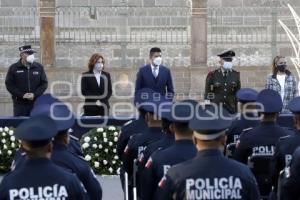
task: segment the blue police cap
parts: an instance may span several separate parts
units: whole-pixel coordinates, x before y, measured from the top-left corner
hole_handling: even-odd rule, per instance
[[[237,93],[236,96],[239,102],[245,103],[250,102],[255,102],[257,100],[258,92],[256,90],[249,88],[244,88],[240,89]]]
[[[290,101],[288,105],[288,109],[293,113],[300,113],[300,97],[296,97]]]
[[[262,106],[262,112],[265,113],[277,113],[282,111],[283,104],[282,101],[281,96],[276,91],[269,89],[263,89],[258,95],[257,99],[257,103],[260,103]]]
[[[24,53],[25,52],[29,54],[32,54],[37,52],[33,49],[32,49],[31,45],[23,45],[25,46],[20,46],[19,49],[20,53]]]
[[[196,112],[195,115],[192,120],[190,120],[189,124],[189,128],[194,131],[194,136],[199,139],[202,140],[213,140],[224,134],[225,134],[225,130],[229,128],[232,122],[232,118],[228,111],[221,106],[219,106],[215,105],[215,104],[202,106],[198,104],[196,108]]]
[[[34,116],[24,121],[16,128],[15,133],[16,138],[20,140],[31,142],[37,142],[42,141],[40,142],[44,143],[44,141],[49,141],[48,142],[56,135],[58,130],[56,124],[50,117],[46,116]]]
[[[146,102],[142,102],[144,103],[140,104],[140,108],[147,112],[153,113],[160,117],[163,117],[164,113],[169,112],[170,112],[172,104],[172,102],[167,99],[163,96],[158,93],[156,93],[151,100],[150,100]]]
[[[57,102],[59,100],[52,95],[48,93],[46,94],[44,94],[40,96],[35,100],[34,105],[35,106],[42,104],[50,104],[50,105]]]
[[[196,107],[198,104],[198,102],[194,100],[188,99],[189,100],[184,100],[179,102],[175,102],[172,106],[170,112],[164,112],[162,117],[168,119],[169,121],[183,123],[188,123],[194,117],[195,113]]]
[[[30,116],[34,116],[45,115],[53,119],[55,122],[59,131],[66,130],[70,128],[74,125],[75,121],[75,118],[73,114],[67,106],[62,102],[58,100],[56,100],[56,102],[51,103],[53,104],[40,104],[36,106],[34,106],[30,114]]]

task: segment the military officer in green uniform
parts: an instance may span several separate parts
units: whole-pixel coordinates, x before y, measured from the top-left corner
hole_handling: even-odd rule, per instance
[[[233,65],[232,60],[235,55],[234,51],[229,50],[222,53],[218,55],[220,58],[220,68],[214,70],[208,73],[206,78],[205,95],[205,99],[218,104],[222,103],[225,108],[231,113],[233,114],[237,112],[237,105],[236,92],[241,88],[240,79],[240,73],[232,69]]]

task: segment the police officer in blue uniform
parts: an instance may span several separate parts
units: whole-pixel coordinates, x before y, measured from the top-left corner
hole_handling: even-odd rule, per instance
[[[280,138],[279,141],[276,146],[274,155],[271,167],[272,167],[271,174],[272,172],[272,184],[274,188],[273,193],[272,195],[276,195],[277,191],[277,183],[279,176],[280,171],[289,166],[290,162],[292,158],[292,155],[297,147],[300,146],[300,97],[297,97],[290,101],[288,105],[288,109],[293,113],[294,113],[294,123],[296,128],[295,133],[295,134]]]
[[[70,140],[68,145],[68,149],[72,152],[79,156],[84,156],[83,150],[82,150],[80,142],[78,138],[72,134],[73,130],[70,125],[69,130],[69,134]],[[52,95],[48,93],[46,94],[44,94],[37,98],[34,104],[34,108],[40,105],[51,105],[53,106],[61,104],[61,103],[57,98]],[[37,113],[36,110],[35,113]],[[37,110],[39,109],[34,109]],[[32,113],[31,114],[32,116]]]
[[[129,187],[131,187],[133,183],[132,181],[135,178],[133,174],[134,160],[139,158],[141,154],[145,149],[148,145],[161,139],[164,135],[162,128],[162,123],[158,116],[158,111],[159,113],[163,105],[167,105],[168,103],[163,96],[155,92],[153,96],[151,92],[148,97],[152,98],[147,102],[144,102],[141,106],[143,110],[147,112],[145,117],[148,127],[148,129],[143,133],[137,134],[132,136],[127,145],[124,151],[123,158],[122,158],[124,170],[128,173],[129,179]],[[138,177],[135,179],[138,180]]]
[[[226,141],[225,130],[230,126],[231,122],[224,110],[220,107],[206,106],[205,108],[197,107],[197,114],[189,123],[190,129],[194,131],[194,142],[198,151],[198,153],[195,158],[174,166],[169,169],[166,175],[159,183],[159,188],[160,192],[156,199],[159,200],[166,200],[173,199],[178,200],[185,199],[189,200],[202,199],[240,199],[259,200],[259,192],[257,188],[255,178],[247,166],[225,157],[222,152]],[[226,117],[222,117],[220,113],[224,113]]]
[[[236,160],[246,164],[249,156],[273,156],[275,152],[275,146],[279,138],[286,136],[292,133],[281,127],[277,125],[276,121],[278,114],[282,110],[283,104],[280,95],[276,92],[272,90],[268,89],[264,89],[258,94],[257,101],[259,107],[262,118],[260,125],[248,131],[242,133],[238,142],[236,151],[234,156]],[[261,178],[257,177],[260,187],[261,195],[269,195],[271,188],[270,184],[266,185],[265,180],[265,176],[263,181]],[[271,177],[267,178],[270,179]]]
[[[5,84],[7,89],[10,93],[12,97],[13,102],[13,106],[14,116],[29,116],[31,110],[32,110],[34,102],[36,98],[43,94],[47,88],[48,84],[47,78],[44,69],[42,65],[34,61],[34,54],[36,51],[32,49],[30,45],[29,45],[19,47],[20,55],[20,59],[18,62],[11,65],[6,76]]]
[[[121,129],[119,135],[117,143],[117,153],[120,159],[121,158],[122,158],[125,149],[131,136],[141,133],[145,132],[148,128],[148,127],[145,120],[145,116],[146,112],[143,110],[141,106],[137,106],[145,102],[150,98],[149,95],[150,94],[154,93],[154,91],[148,88],[144,88],[140,90],[135,94],[134,104],[135,104],[139,114],[138,118],[134,120],[132,120],[124,124]],[[120,178],[122,187],[124,190],[125,175],[125,171],[123,167],[124,166],[121,166],[120,171]]]
[[[138,164],[140,168],[139,167],[139,171],[142,170],[143,170],[144,166],[151,155],[154,152],[159,149],[164,149],[168,147],[174,143],[175,141],[174,134],[170,127],[171,123],[168,118],[165,117],[165,113],[170,113],[171,111],[172,103],[168,104],[166,104],[164,112],[161,112],[159,117],[161,118],[162,126],[162,130],[164,134],[164,136],[159,140],[150,144],[146,147],[144,151],[142,151],[139,157]]]
[[[292,200],[299,199],[300,197],[300,192],[299,188],[300,182],[300,170],[299,172],[300,166],[300,147],[298,147],[293,154],[289,170],[289,174],[287,174],[287,177],[282,185],[281,193],[280,196],[280,200]]]
[[[58,129],[59,130],[57,134],[54,138],[53,145],[53,150],[52,154],[51,159],[55,164],[77,175],[77,176],[82,183],[85,188],[90,199],[101,200],[102,198],[102,190],[100,185],[97,179],[89,165],[84,159],[85,158],[81,157],[68,150],[68,144],[70,140],[68,130],[75,122],[74,116],[65,104],[64,104],[58,100],[52,105],[44,104],[40,104],[34,107],[31,113],[32,116],[49,116],[54,119]],[[19,159],[19,165],[21,164]],[[22,157],[25,158],[25,156]]]
[[[175,133],[176,143],[169,147],[164,149],[160,149],[152,154],[148,160],[142,173],[141,178],[143,181],[141,185],[141,192],[143,200],[148,200],[156,199],[154,194],[156,190],[158,184],[161,179],[166,173],[169,168],[174,165],[183,162],[192,158],[196,156],[197,150],[194,145],[192,140],[193,132],[189,129],[188,124],[189,121],[193,115],[197,102],[190,100],[175,103],[172,107],[171,111],[164,116],[172,122],[171,126]],[[160,191],[159,192],[155,195],[159,195]]]
[[[254,104],[257,98],[258,92],[253,89],[249,88],[242,88],[237,92],[236,97],[238,101],[238,105],[240,108],[240,112],[236,120],[233,121],[231,126],[230,127],[226,132],[227,138],[227,144],[236,143],[238,140],[240,135],[244,130],[255,127],[259,124],[259,120],[257,115],[256,112],[256,108],[255,104]]]
[[[0,187],[0,200],[25,199],[55,199],[78,200],[85,199],[85,192],[80,182],[76,176],[64,170],[53,163],[50,159],[52,148],[51,139],[57,134],[57,130],[55,122],[47,116],[37,116],[24,121],[16,128],[15,133],[16,138],[22,141],[21,144],[27,153],[28,157],[23,165],[18,169],[7,174],[2,181]]]

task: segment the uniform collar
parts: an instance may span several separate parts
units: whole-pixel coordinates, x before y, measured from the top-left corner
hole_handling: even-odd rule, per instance
[[[159,127],[149,127],[149,133],[152,133],[150,134],[155,133],[162,133],[162,129]]]
[[[180,140],[176,140],[175,143],[177,145],[194,145],[192,140],[186,139],[182,139]]]
[[[26,166],[32,166],[41,165],[49,163],[51,163],[51,160],[47,158],[33,158],[31,159],[26,159],[25,163],[23,164]]]
[[[56,150],[67,150],[68,149],[66,145],[57,143],[58,142],[53,142],[53,149]]]
[[[261,124],[263,126],[273,126],[277,124],[276,122],[266,121],[268,122],[262,121]]]
[[[218,149],[207,149],[209,150],[204,150],[200,151],[197,153],[197,157],[203,157],[218,156],[223,156],[222,152]]]
[[[20,58],[17,64],[18,64],[18,67],[22,67],[27,68],[27,66],[23,65],[23,62],[22,64],[21,60]],[[31,68],[35,67],[34,63],[30,65],[29,64],[29,68]]]

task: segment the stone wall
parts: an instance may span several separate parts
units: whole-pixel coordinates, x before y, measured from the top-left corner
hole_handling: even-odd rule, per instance
[[[46,70],[49,81],[49,86],[47,92],[50,92],[59,97],[63,100],[72,104],[74,111],[80,113],[80,104],[84,100],[80,96],[80,74],[86,70],[85,68],[69,68],[58,67]],[[205,84],[205,79],[208,72],[215,68],[209,67],[173,67],[171,70],[174,82],[175,89],[178,99],[191,98],[201,100],[203,100],[203,96]],[[134,88],[134,83],[138,67],[130,68],[107,67],[107,69],[111,74],[114,87],[114,94],[111,100],[112,108],[115,103],[132,103],[132,92]],[[264,89],[266,77],[270,73],[271,67],[237,67],[235,68],[241,72],[241,77],[242,87],[250,87],[259,90]],[[12,115],[12,109],[11,100],[9,94],[6,90],[4,82],[5,80],[6,69],[1,68],[0,71],[0,116],[7,116]],[[294,75],[296,73],[291,66]],[[123,108],[121,106],[117,108]]]

